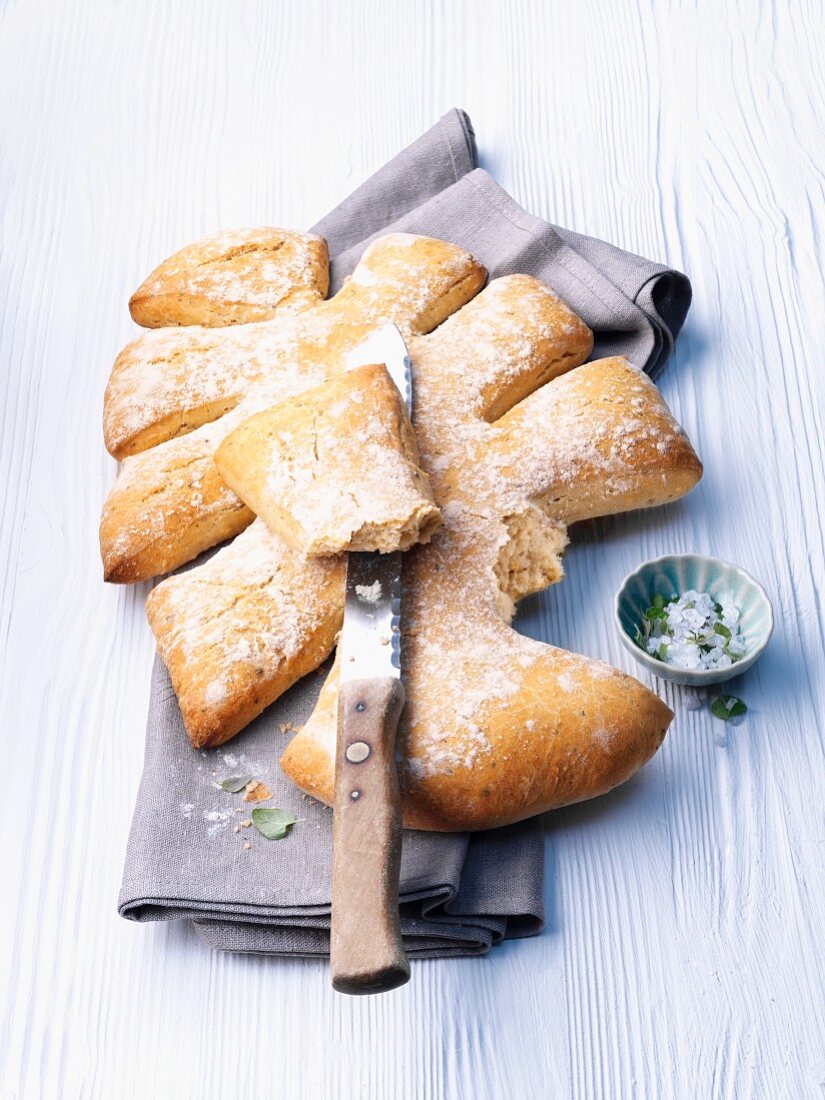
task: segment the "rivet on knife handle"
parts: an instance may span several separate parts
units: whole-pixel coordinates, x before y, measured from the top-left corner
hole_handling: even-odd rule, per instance
[[[410,972],[400,932],[398,892],[401,848],[399,793],[395,755],[395,735],[404,700],[403,686],[397,677],[390,677],[340,682],[333,832],[333,865],[331,951],[332,984],[340,993],[363,994],[387,991],[407,982]]]

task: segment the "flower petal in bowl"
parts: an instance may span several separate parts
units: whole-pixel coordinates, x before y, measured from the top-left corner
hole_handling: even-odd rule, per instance
[[[615,597],[615,617],[622,642],[635,659],[659,677],[682,684],[704,686],[720,683],[742,674],[753,665],[766,647],[774,626],[772,606],[764,589],[746,571],[720,559],[693,554],[664,556],[644,563],[625,577]],[[736,604],[740,611],[739,623],[747,646],[744,657],[725,669],[686,669],[667,664],[648,653],[636,643],[636,631],[642,624],[655,596],[662,596],[667,602],[689,590],[708,593],[719,602]]]

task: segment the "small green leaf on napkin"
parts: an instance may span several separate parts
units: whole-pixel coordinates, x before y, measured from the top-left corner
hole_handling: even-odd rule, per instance
[[[229,793],[240,793],[252,780],[253,776],[236,776],[229,777],[221,781],[219,785],[221,789]]]
[[[720,695],[711,702],[711,709],[713,716],[721,720],[726,721],[745,714],[747,710],[747,706],[740,698],[730,695]]]
[[[296,818],[288,812],[277,808],[264,808],[258,807],[253,810],[251,814],[252,821],[259,833],[267,839],[272,840],[278,840],[284,838],[296,822]]]

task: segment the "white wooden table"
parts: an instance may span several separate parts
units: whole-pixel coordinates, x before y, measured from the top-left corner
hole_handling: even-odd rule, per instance
[[[3,747],[0,1097],[321,1098],[820,1097],[825,1080],[823,906],[823,383],[823,6],[813,3],[514,2],[138,2],[8,0],[0,9],[1,243],[0,625]],[[697,549],[740,562],[767,585],[779,623],[767,657],[734,687],[751,708],[743,724],[731,728],[685,706],[679,691],[659,685],[678,715],[663,749],[637,778],[605,800],[554,814],[547,822],[547,932],[479,959],[417,963],[410,986],[382,998],[354,1001],[331,993],[325,964],[213,955],[182,925],[133,926],[114,913],[125,843],[141,765],[152,641],[142,610],[146,591],[103,587],[95,542],[99,505],[116,472],[101,443],[101,396],[112,358],[133,332],[125,300],[150,267],[175,248],[217,228],[261,223],[307,226],[453,104],[466,107],[476,125],[485,166],[530,210],[687,270],[694,282],[696,304],[661,386],[707,466],[701,487],[675,507],[589,525],[577,532],[564,584],[522,610],[525,630],[636,672],[611,626],[611,598],[624,572],[654,553]]]

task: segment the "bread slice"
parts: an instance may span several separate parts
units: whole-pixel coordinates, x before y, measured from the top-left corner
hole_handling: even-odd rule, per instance
[[[351,551],[406,551],[414,543],[428,541],[441,522],[427,474],[420,468],[417,445],[405,404],[383,363],[358,367],[254,416],[230,433],[215,453],[215,462],[224,481],[252,511],[303,554],[320,557]]]

